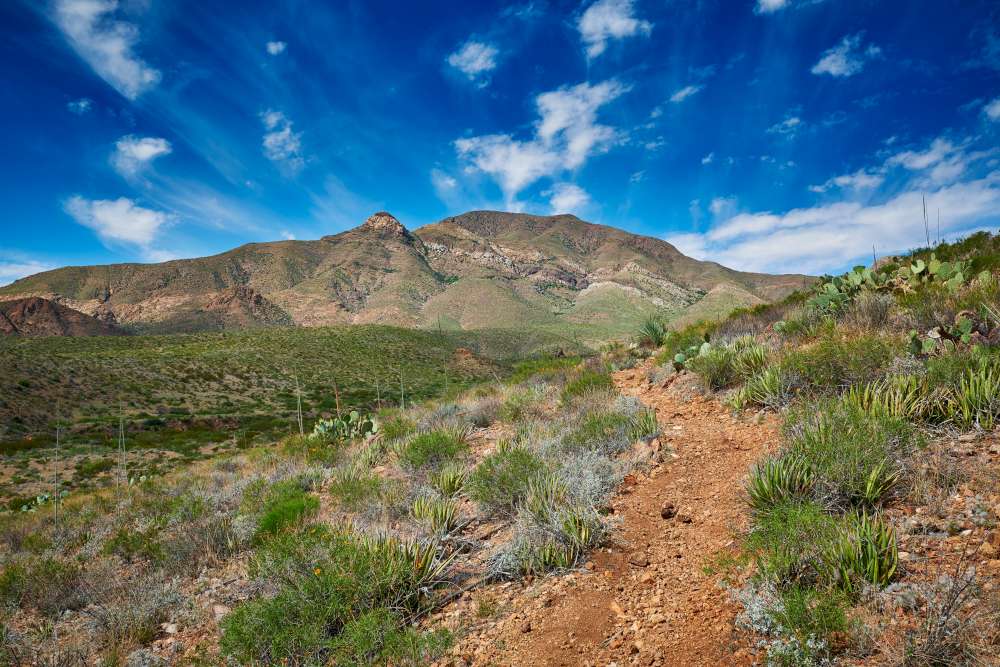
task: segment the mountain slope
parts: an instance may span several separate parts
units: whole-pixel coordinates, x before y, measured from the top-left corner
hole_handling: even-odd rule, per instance
[[[744,273],[687,257],[664,241],[582,221],[572,215],[544,216],[477,211],[446,219],[410,232],[388,213],[377,213],[355,229],[313,241],[288,241],[248,244],[219,255],[147,265],[137,264],[63,268],[28,277],[0,289],[0,297],[43,297],[106,320],[116,321],[142,331],[185,331],[293,324],[388,323],[404,326],[475,329],[531,326],[595,340],[622,335],[651,312],[678,318],[712,291],[732,297],[734,305],[775,299],[811,282],[807,276]]]
[[[123,331],[109,322],[105,322],[49,300],[35,297],[0,301],[0,335],[31,336],[78,336],[121,335]]]

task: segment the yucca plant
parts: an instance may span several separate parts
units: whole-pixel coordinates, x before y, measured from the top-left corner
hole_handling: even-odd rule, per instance
[[[852,596],[857,596],[863,586],[867,584],[882,589],[895,578],[898,568],[898,549],[895,530],[879,516],[860,513],[847,518],[847,523],[833,540],[824,559],[826,572],[830,582]]]
[[[803,458],[792,456],[786,456],[779,458],[772,458],[759,463],[752,470],[746,489],[750,506],[755,512],[764,512],[786,501],[805,498],[809,495],[813,487],[813,473],[808,463]]]
[[[554,542],[547,542],[534,550],[524,562],[525,574],[541,574],[552,571],[569,569],[575,564],[578,557],[573,548]]]
[[[656,437],[660,432],[660,428],[654,411],[650,409],[645,409],[636,414],[632,419],[629,428],[629,437],[633,440],[638,440]]]
[[[435,534],[447,534],[453,531],[458,525],[459,517],[457,505],[451,499],[441,499],[425,496],[415,500],[411,507],[411,515],[418,521],[427,525]]]
[[[751,405],[770,408],[777,408],[787,400],[791,391],[791,383],[779,365],[772,365],[749,377],[744,385],[733,396],[730,400],[731,405],[740,411]]]
[[[574,509],[566,511],[562,522],[560,534],[578,556],[595,545],[600,539],[603,532],[601,523],[595,515]]]
[[[446,498],[452,498],[458,495],[461,491],[465,483],[468,474],[465,468],[457,464],[448,464],[438,471],[431,474],[430,479],[431,485]]]
[[[654,348],[658,348],[663,345],[668,333],[665,325],[661,319],[655,316],[649,316],[640,327],[638,335],[638,339],[641,344]]]
[[[912,375],[895,375],[866,384],[853,386],[844,395],[845,401],[871,415],[916,420],[922,420],[933,411],[934,401],[926,382]]]
[[[875,507],[880,504],[885,497],[900,479],[901,474],[888,460],[884,460],[873,466],[865,479],[861,493],[860,504],[866,507]]]
[[[769,355],[768,349],[751,337],[747,336],[736,340],[732,344],[735,355],[733,361],[733,367],[738,376],[742,378],[748,378],[757,373],[766,366]]]
[[[372,561],[379,564],[378,575],[382,581],[385,599],[373,601],[395,609],[403,609],[414,611],[422,607],[431,592],[447,583],[446,574],[456,554],[443,558],[435,542],[406,541],[390,536],[380,535],[374,536],[358,535],[357,540]]]
[[[953,395],[949,405],[949,413],[954,422],[964,428],[978,427],[985,430],[991,430],[997,425],[997,419],[1000,414],[1000,363],[983,363],[977,368],[966,371]]]
[[[569,491],[564,482],[552,474],[540,474],[530,481],[524,503],[524,507],[535,519],[540,524],[548,524],[555,515],[559,508],[566,505],[569,497]]]

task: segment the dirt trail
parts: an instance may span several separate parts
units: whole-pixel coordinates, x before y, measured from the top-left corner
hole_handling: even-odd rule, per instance
[[[585,574],[551,578],[534,584],[511,598],[510,612],[503,621],[487,624],[467,647],[466,660],[475,664],[520,665],[745,665],[754,663],[754,656],[732,625],[738,608],[718,585],[718,576],[705,573],[705,566],[732,547],[735,534],[746,528],[747,516],[740,492],[749,466],[777,442],[775,420],[738,419],[715,400],[701,396],[683,375],[669,386],[652,386],[647,380],[647,366],[616,373],[615,383],[624,394],[636,396],[655,410],[662,429],[662,461],[646,473],[628,477],[612,506],[621,523],[614,544],[594,555]]]

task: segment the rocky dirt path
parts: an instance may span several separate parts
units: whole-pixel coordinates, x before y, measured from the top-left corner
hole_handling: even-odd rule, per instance
[[[614,515],[621,521],[613,545],[593,555],[585,573],[545,579],[509,596],[509,613],[502,619],[493,619],[462,643],[457,652],[472,664],[521,665],[746,665],[754,663],[754,654],[733,626],[738,607],[718,585],[719,575],[708,574],[705,567],[733,548],[736,535],[747,528],[747,517],[741,485],[751,464],[777,443],[776,420],[738,419],[715,400],[701,396],[684,376],[674,376],[668,386],[654,386],[647,381],[647,366],[616,373],[615,382],[623,393],[636,396],[655,410],[663,432],[657,464],[646,474],[629,475],[613,503]]]

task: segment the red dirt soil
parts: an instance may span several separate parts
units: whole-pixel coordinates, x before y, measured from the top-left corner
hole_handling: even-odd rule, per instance
[[[742,488],[749,467],[777,442],[777,419],[772,416],[759,420],[736,417],[716,400],[701,395],[692,385],[690,375],[672,376],[666,385],[653,386],[647,379],[647,366],[615,373],[615,383],[624,394],[635,396],[655,411],[663,433],[653,467],[647,473],[628,475],[612,505],[618,524],[613,545],[594,554],[585,573],[542,579],[509,597],[509,614],[485,621],[460,643],[453,655],[468,663],[506,665],[750,665],[755,656],[733,624],[739,607],[719,585],[719,575],[706,574],[706,566],[735,547],[736,535],[747,529],[748,519]]]

